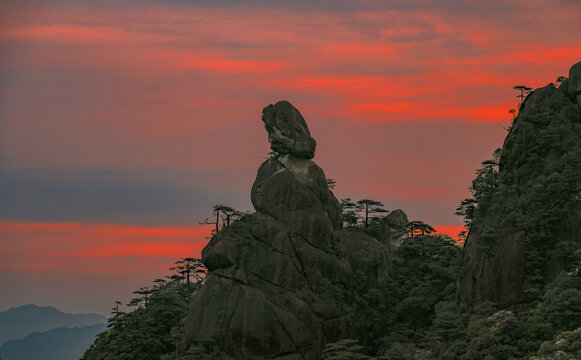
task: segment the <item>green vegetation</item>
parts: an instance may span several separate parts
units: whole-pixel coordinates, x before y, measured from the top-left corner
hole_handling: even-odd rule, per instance
[[[459,359],[467,360],[480,359],[529,359],[537,354],[539,359],[578,359],[580,354],[581,322],[581,275],[578,268],[569,273],[562,272],[554,282],[542,293],[541,300],[530,305],[501,310],[491,303],[486,303],[472,310],[462,306],[456,299],[457,277],[461,260],[461,250],[452,239],[444,235],[419,235],[407,239],[393,254],[392,275],[382,288],[374,290],[358,298],[358,305],[354,310],[361,314],[360,338],[341,341],[327,345],[323,359]]]
[[[410,238],[414,238],[416,236],[420,235],[425,236],[426,234],[430,234],[436,232],[436,230],[431,226],[427,224],[422,221],[413,221],[409,222],[406,228],[407,228]]]
[[[234,222],[240,219],[245,213],[239,211],[229,206],[220,204],[213,206],[212,211],[213,215],[212,218],[207,218],[199,222],[201,224],[210,224],[215,225],[215,229],[213,230],[212,235],[213,235],[220,231],[220,223],[222,224],[221,228],[229,226]]]
[[[469,189],[472,195],[472,198],[468,198],[462,201],[460,205],[456,210],[455,214],[464,217],[465,223],[467,228],[471,228],[471,227],[476,215],[476,209],[483,204],[490,202],[493,193],[498,185],[499,179],[499,165],[502,149],[498,147],[493,153],[492,159],[481,162],[481,167],[475,171],[476,177],[472,182],[472,184]]]
[[[561,97],[546,107],[546,111],[527,113],[518,116],[512,126],[503,148],[495,151],[492,159],[483,162],[470,189],[473,197],[462,202],[456,213],[464,217],[468,228],[478,228],[479,246],[483,253],[492,256],[499,240],[511,234],[526,247],[525,291],[529,301],[539,300],[546,285],[561,271],[569,271],[581,262],[581,173],[581,147],[579,141],[581,122],[575,118],[579,113],[560,111],[568,106],[568,99]]]
[[[524,101],[527,95],[531,93],[533,89],[530,87],[523,85],[517,85],[512,88],[520,92],[520,94],[516,96],[516,97],[520,99],[519,106],[520,107]]]
[[[389,211],[383,208],[383,203],[378,201],[367,199],[363,199],[358,201],[357,202],[357,209],[363,213],[363,221],[366,228],[369,226],[370,217],[371,217],[375,214],[383,213],[387,213]]]
[[[577,359],[580,353],[581,321],[581,275],[579,266],[569,273],[563,272],[543,293],[539,302],[525,309],[497,309],[494,304],[486,303],[471,312],[458,303],[456,296],[457,277],[461,261],[461,249],[452,238],[441,234],[415,234],[414,239],[410,237],[393,253],[391,275],[378,289],[356,296],[351,309],[358,314],[357,333],[361,335],[356,339],[346,339],[327,345],[323,354],[323,359],[509,359],[527,359],[538,354],[537,359]],[[152,290],[143,288],[135,292],[141,295],[132,301],[133,311],[120,312],[118,302],[113,309],[108,330],[100,335],[84,356],[82,360],[107,359],[179,359],[183,360],[220,358],[227,359],[225,354],[207,354],[203,348],[195,347],[184,349],[181,344],[184,322],[190,299],[201,285],[201,265],[198,259],[187,258],[178,261],[173,269],[178,272],[166,281],[158,279]],[[190,285],[187,281],[188,273],[193,274]]]
[[[574,331],[566,331],[556,336],[554,340],[545,342],[541,346],[540,350],[538,352],[539,357],[533,357],[532,360],[551,360],[555,359],[564,360],[575,360],[581,358],[581,328]]]
[[[140,295],[128,304],[133,309],[128,312],[119,311],[120,302],[115,302],[108,325],[109,329],[98,336],[94,343],[84,354],[82,360],[95,360],[116,359],[123,360],[191,359],[195,359],[195,349],[187,351],[181,347],[182,330],[191,298],[200,287],[205,273],[205,268],[199,259],[185,258],[178,261],[172,269],[177,272],[166,280],[160,279],[155,280],[155,284],[151,289],[141,288],[133,293]]]
[[[385,214],[389,212],[380,201],[365,199],[360,200],[355,203],[349,198],[345,198],[340,200],[341,209],[344,227],[351,227],[361,225],[367,228],[371,225],[377,225],[381,223],[381,214]]]
[[[353,202],[350,198],[345,198],[340,200],[341,210],[343,222],[343,227],[355,226],[360,220],[358,212],[357,204]]]

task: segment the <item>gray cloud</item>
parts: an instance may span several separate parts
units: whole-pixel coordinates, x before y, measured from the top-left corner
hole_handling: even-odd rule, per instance
[[[194,224],[210,214],[211,207],[218,203],[226,203],[243,210],[250,207],[249,196],[224,185],[224,189],[207,184],[207,176],[203,174],[179,172],[166,169],[136,169],[132,170],[108,169],[71,168],[67,169],[0,169],[0,218],[36,221],[84,221],[147,224],[178,224],[189,223]],[[234,171],[223,177],[232,179],[237,177]]]
[[[49,2],[45,0],[21,0],[16,3],[8,5],[13,7],[30,6],[39,7],[74,6],[100,8],[125,8],[142,7],[146,4],[168,7],[177,6],[187,6],[203,8],[214,8],[221,9],[241,7],[247,10],[289,10],[307,14],[316,13],[349,13],[369,10],[373,11],[382,10],[411,10],[415,9],[436,10],[443,10],[455,13],[478,13],[483,15],[511,11],[519,7],[519,4],[502,1],[495,1],[463,0],[437,2],[428,0],[366,0],[362,1],[342,0],[325,1],[317,0],[274,1],[270,0],[224,0],[220,1],[206,0],[130,0],[123,1],[111,0],[94,1],[90,0],[53,0]]]

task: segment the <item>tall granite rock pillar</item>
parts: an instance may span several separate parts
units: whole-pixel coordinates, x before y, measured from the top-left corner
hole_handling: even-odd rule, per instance
[[[185,344],[201,344],[207,348],[216,347],[237,359],[318,359],[326,342],[350,337],[349,305],[352,295],[354,269],[369,273],[370,286],[376,285],[386,265],[386,248],[369,235],[361,234],[341,233],[340,205],[328,188],[324,172],[310,159],[314,157],[316,143],[299,111],[285,100],[264,108],[262,116],[274,154],[260,166],[250,195],[256,211],[217,233],[203,250],[202,257],[209,271],[207,280],[193,301],[185,327]],[[345,248],[365,256],[364,260],[346,254]]]

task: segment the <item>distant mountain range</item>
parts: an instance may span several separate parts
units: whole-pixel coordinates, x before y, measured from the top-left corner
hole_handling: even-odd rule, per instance
[[[50,306],[42,307],[34,305],[25,305],[18,307],[12,308],[4,312],[0,312],[0,359],[5,360],[78,360],[95,339],[96,335],[106,329],[107,318],[97,314],[74,314],[64,313]]]
[[[71,328],[63,327],[50,330],[42,333],[34,332],[25,337],[24,339],[7,341],[0,348],[0,358],[3,360],[77,360],[81,358],[86,350],[92,343],[97,335],[106,329],[106,324],[97,324],[88,326]]]
[[[96,314],[74,314],[64,313],[50,306],[42,307],[34,305],[26,305],[18,307],[12,308],[4,312],[0,312],[0,345],[10,340],[16,340],[21,339],[34,332],[44,332],[54,329],[64,327],[69,327],[69,328],[100,324],[106,324],[108,319],[103,316]]]

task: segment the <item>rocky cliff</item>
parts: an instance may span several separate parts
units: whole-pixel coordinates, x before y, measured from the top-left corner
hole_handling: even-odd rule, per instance
[[[325,343],[355,336],[352,329],[353,315],[351,305],[354,290],[364,291],[376,287],[386,273],[388,247],[370,236],[358,231],[343,231],[339,203],[328,188],[324,172],[310,159],[314,157],[316,144],[300,112],[285,100],[264,108],[262,117],[274,155],[261,165],[252,189],[251,198],[256,211],[216,234],[202,252],[203,260],[209,271],[206,282],[193,301],[185,326],[185,343],[202,345],[207,349],[219,349],[237,359],[319,359]],[[361,274],[365,277],[362,287]]]
[[[534,300],[542,290],[545,284],[550,281],[561,271],[566,271],[581,260],[581,148],[581,62],[570,68],[569,77],[558,88],[552,84],[535,90],[524,101],[504,143],[499,165],[498,177],[494,179],[494,189],[476,208],[474,222],[465,243],[463,263],[460,282],[460,295],[464,302],[473,305],[489,301],[505,306]]]

